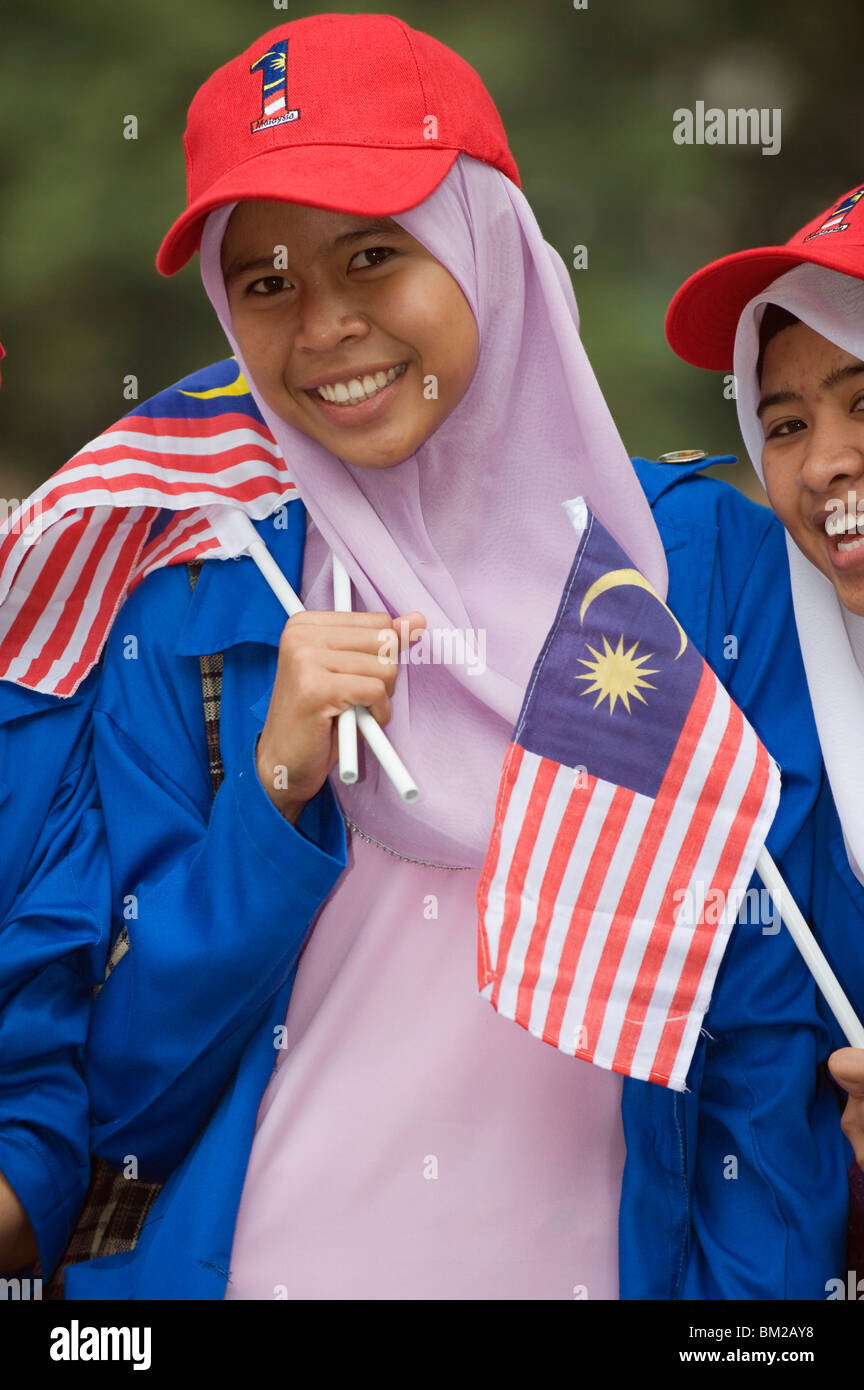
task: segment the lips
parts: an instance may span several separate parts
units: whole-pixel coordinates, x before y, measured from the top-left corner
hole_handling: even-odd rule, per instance
[[[359,373],[346,380],[338,380],[321,384],[314,388],[314,393],[330,402],[345,406],[352,406],[371,398],[391,384],[406,370],[406,364],[402,363],[388,369]]]
[[[390,404],[404,387],[408,364],[398,364],[387,369],[377,368],[374,376],[370,373],[322,383],[312,388],[303,388],[314,409],[330,423],[340,428],[358,427],[374,421],[390,408]],[[379,372],[384,379],[384,386],[378,384]]]
[[[367,364],[360,366],[356,365],[324,373],[300,385],[299,389],[312,392],[325,385],[335,385],[340,382],[346,384],[353,379],[362,379],[364,375],[370,375],[374,378],[375,374],[381,370],[385,373],[394,368],[405,365],[403,361],[390,359],[382,362]]]
[[[840,571],[861,566],[864,562],[864,511],[860,515],[852,508],[845,509],[831,508],[823,520],[820,529],[824,528],[828,557],[833,568]]]
[[[814,524],[822,526],[829,537],[842,537],[849,533],[858,533],[859,527],[864,531],[864,509],[860,513],[854,505],[854,494],[850,494],[849,504],[837,500],[830,503],[814,517]]]

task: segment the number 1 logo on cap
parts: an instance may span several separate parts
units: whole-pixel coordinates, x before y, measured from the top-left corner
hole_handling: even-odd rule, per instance
[[[252,133],[289,121],[299,119],[300,109],[288,109],[287,94],[287,55],[288,39],[276,43],[250,66],[250,72],[261,70],[263,75],[262,112],[261,117],[250,124]]]
[[[804,240],[808,241],[827,233],[843,231],[849,229],[850,223],[843,220],[845,216],[851,213],[857,204],[864,196],[864,187],[860,187],[851,194],[846,197],[836,206],[815,231],[809,234]]]

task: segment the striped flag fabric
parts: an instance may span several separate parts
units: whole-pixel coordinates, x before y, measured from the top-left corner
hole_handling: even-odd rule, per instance
[[[116,614],[128,594],[154,569],[202,558],[228,558],[202,509],[213,504],[233,504],[258,521],[299,496],[277,445],[262,418],[233,357],[211,365],[144,402],[79,451],[0,525],[0,677],[48,694],[71,696],[98,660]]]
[[[748,722],[650,585],[580,499],[564,504],[581,536],[554,622],[535,664],[501,774],[492,836],[478,886],[478,983],[482,995],[500,1013],[557,1049],[622,1074],[682,1090],[722,956],[779,801],[780,773]]]

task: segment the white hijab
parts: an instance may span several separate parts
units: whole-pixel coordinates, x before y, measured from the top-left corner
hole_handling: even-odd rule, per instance
[[[864,618],[853,614],[843,606],[831,581],[806,558],[786,533],[796,622],[822,752],[842,827],[849,863],[859,880],[864,884],[864,797],[861,790],[860,768],[864,762]],[[739,424],[752,464],[764,485],[761,459],[764,437],[756,412],[761,392],[756,373],[759,349],[759,331],[766,303],[778,304],[833,344],[864,361],[864,281],[817,265],[803,264],[781,275],[747,304],[739,319],[734,350],[734,366]]]

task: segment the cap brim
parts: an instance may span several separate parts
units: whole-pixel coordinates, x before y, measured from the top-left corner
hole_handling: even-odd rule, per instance
[[[802,263],[822,264],[837,270],[836,258],[798,247],[785,246],[747,250],[719,259],[693,274],[679,289],[670,303],[665,322],[666,338],[675,353],[692,365],[715,370],[732,371],[734,344],[740,316],[747,303],[785,272]]]
[[[181,268],[199,247],[205,217],[215,208],[229,203],[252,200],[285,201],[360,216],[390,216],[416,206],[432,193],[455,163],[459,150],[436,147],[386,148],[351,146],[306,145],[264,151],[234,168],[213,185],[177,219],[164,239],[156,258],[157,269],[167,277]]]

